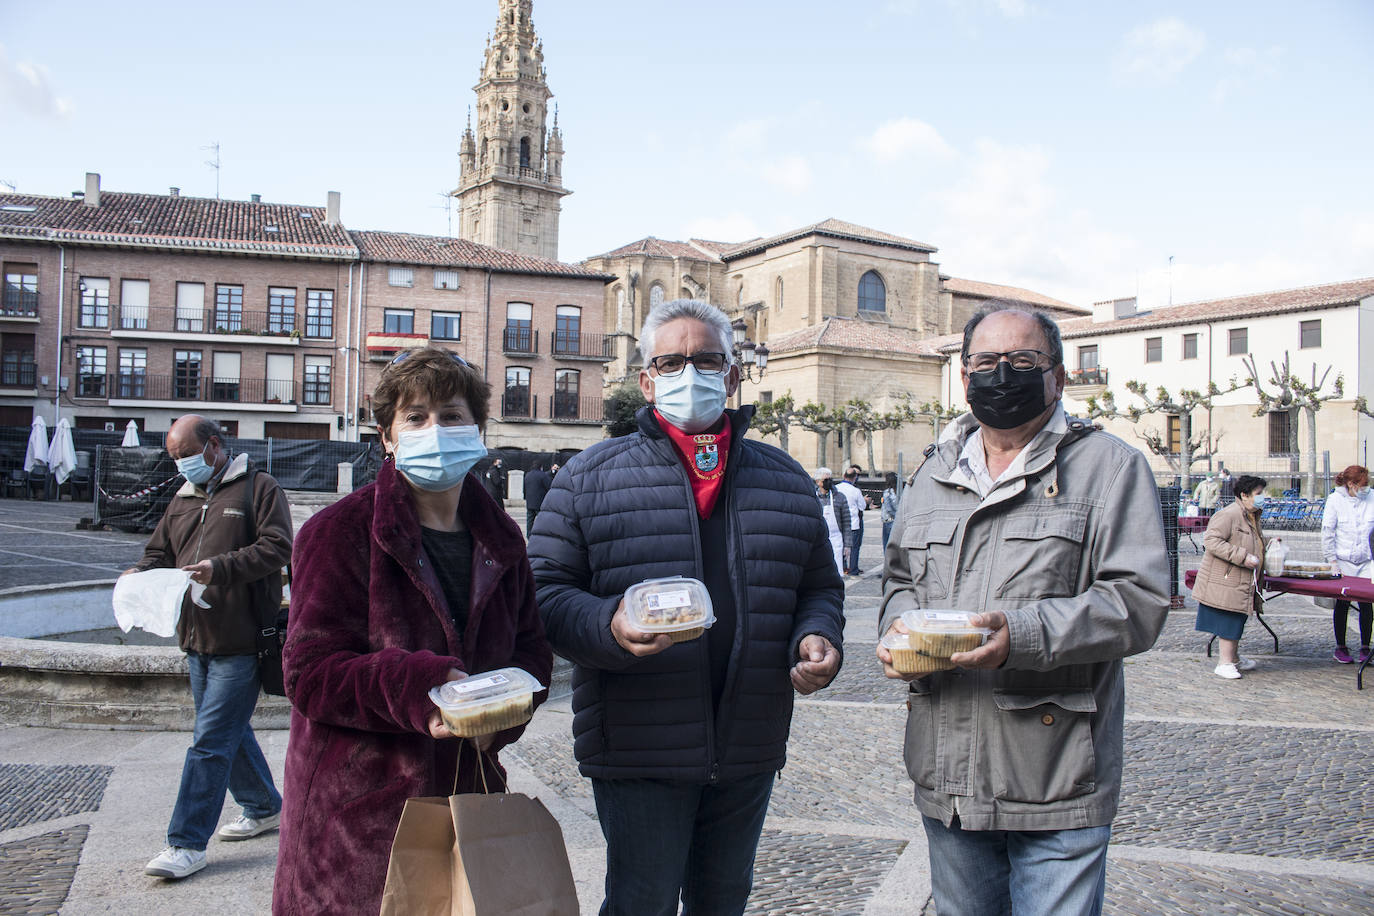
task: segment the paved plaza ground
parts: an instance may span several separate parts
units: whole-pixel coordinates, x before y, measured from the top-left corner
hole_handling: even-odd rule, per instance
[[[1356,693],[1354,668],[1331,662],[1330,615],[1306,599],[1287,597],[1269,603],[1266,616],[1280,637],[1280,650],[1253,624],[1242,647],[1261,667],[1237,682],[1218,679],[1203,654],[1204,638],[1192,630],[1194,604],[1173,613],[1155,649],[1126,661],[1128,693],[1123,799],[1110,850],[1106,911],[1113,914],[1369,914],[1374,911],[1374,823],[1368,806],[1374,745],[1374,686]],[[275,833],[242,843],[211,842],[210,868],[180,883],[143,877],[142,865],[162,847],[188,733],[25,728],[0,724],[0,913],[267,913],[276,849]],[[904,716],[902,684],[885,680],[873,655],[879,590],[876,512],[865,544],[865,575],[847,586],[846,665],[834,686],[797,704],[787,766],[776,786],[759,854],[750,914],[931,914],[926,851],[900,754]],[[73,529],[90,505],[0,500],[0,587],[113,578],[138,556],[143,536]],[[587,781],[578,776],[572,755],[569,700],[563,695],[540,708],[523,740],[503,753],[517,790],[540,796],[562,823],[585,913],[599,906],[604,854]],[[279,779],[288,733],[268,730],[259,737]],[[1197,550],[1185,540],[1182,567],[1196,567]],[[1314,549],[1301,535],[1293,539],[1300,552]],[[297,525],[313,510],[301,505]]]

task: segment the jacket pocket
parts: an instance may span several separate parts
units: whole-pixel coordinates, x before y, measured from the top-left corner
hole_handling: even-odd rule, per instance
[[[1095,757],[1090,721],[1097,707],[1091,690],[1033,693],[1017,693],[995,690],[993,696],[998,714],[987,743],[994,798],[1017,802],[1044,803],[1072,798],[1092,792],[1095,787]]]
[[[914,593],[919,605],[929,604],[927,599],[948,598],[948,589],[944,571],[953,569],[953,540],[960,519],[951,515],[913,518],[903,532],[900,546],[906,554]]]
[[[1068,504],[1054,508],[1038,502],[1033,513],[1017,514],[1007,518],[1002,529],[1003,540],[997,554],[996,565],[1004,573],[996,597],[1034,600],[1078,594],[1077,584],[1084,551],[1084,537],[1087,521],[1087,508]]]
[[[934,699],[929,677],[910,682],[907,704],[908,711],[904,744],[904,757],[908,773],[913,782],[925,788],[933,788],[935,784],[936,750],[938,733]]]

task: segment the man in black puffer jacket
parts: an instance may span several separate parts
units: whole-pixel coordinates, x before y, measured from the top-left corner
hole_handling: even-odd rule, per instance
[[[556,652],[574,662],[574,748],[582,774],[591,778],[599,817],[607,842],[606,915],[641,916],[676,913],[680,897],[690,914],[741,914],[751,888],[753,861],[775,774],[784,766],[794,691],[807,694],[827,685],[840,670],[844,589],[811,481],[798,464],[779,449],[744,438],[754,408],[723,409],[740,376],[729,360],[731,329],[721,310],[706,303],[679,299],[651,312],[640,335],[646,365],[639,382],[650,405],[638,412],[639,432],[597,444],[572,459],[557,477],[539,513],[529,550],[547,635]],[[647,579],[679,575],[702,580],[711,598],[716,621],[700,638],[673,644],[668,636],[640,631],[625,617],[625,589]]]

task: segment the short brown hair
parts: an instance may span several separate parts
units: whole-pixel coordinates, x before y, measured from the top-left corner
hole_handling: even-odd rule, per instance
[[[459,395],[466,401],[478,426],[484,426],[488,418],[491,387],[476,368],[449,350],[431,346],[408,351],[399,355],[383,370],[380,382],[372,396],[372,410],[378,426],[388,434],[397,408],[423,398],[442,404]]]
[[[1339,486],[1351,485],[1358,488],[1367,485],[1369,481],[1369,472],[1365,467],[1358,465],[1352,465],[1347,467],[1336,476],[1335,483]]]

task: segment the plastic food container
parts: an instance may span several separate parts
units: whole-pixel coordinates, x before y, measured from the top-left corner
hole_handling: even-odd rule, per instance
[[[947,658],[939,658],[919,653],[912,645],[912,634],[892,632],[881,637],[880,644],[890,651],[893,668],[901,674],[924,674],[942,670],[949,670],[955,667]]]
[[[651,633],[665,633],[676,643],[700,637],[715,621],[711,599],[704,584],[693,578],[679,576],[648,580],[629,587],[624,597],[629,622],[638,629]]]
[[[542,688],[537,679],[521,668],[508,667],[448,682],[430,690],[429,697],[439,707],[444,724],[457,736],[470,738],[493,733],[523,724],[531,718],[533,709],[533,694]]]
[[[911,646],[915,651],[928,656],[947,659],[954,653],[970,651],[982,645],[993,631],[989,628],[973,626],[970,621],[974,614],[966,611],[934,609],[919,609],[902,613],[902,621],[910,632]]]

